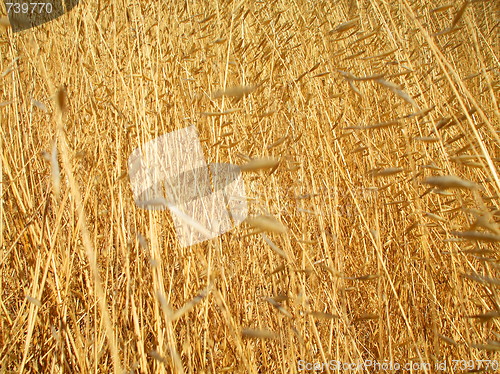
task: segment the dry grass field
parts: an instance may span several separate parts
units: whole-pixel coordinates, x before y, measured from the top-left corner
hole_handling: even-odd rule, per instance
[[[495,1],[351,0],[88,1],[82,0],[73,10],[54,21],[14,34],[3,15],[0,31],[0,373],[233,373],[356,372],[429,373],[495,372],[495,361],[500,365],[499,160],[499,3]],[[254,159],[267,158],[275,166],[243,172],[251,219],[216,239],[181,248],[169,210],[142,210],[134,202],[128,175],[127,157],[139,146],[164,134],[195,124],[207,161],[243,165]]]

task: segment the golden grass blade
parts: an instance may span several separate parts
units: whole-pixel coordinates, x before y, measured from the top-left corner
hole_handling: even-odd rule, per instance
[[[441,12],[447,10],[451,8],[453,8],[453,4],[447,4],[442,6],[441,6],[431,9],[431,12]]]
[[[460,178],[452,175],[446,176],[438,176],[426,178],[422,183],[426,184],[443,189],[457,188],[458,189],[477,189],[478,185],[474,183]]]
[[[26,299],[31,303],[39,307],[42,307],[42,305],[41,301],[37,299],[30,296],[26,296]]]
[[[426,143],[436,143],[440,141],[440,139],[436,137],[416,137],[412,140],[419,141]]]
[[[389,121],[383,122],[367,126],[353,126],[347,127],[344,129],[363,130],[377,130],[392,127],[400,124],[399,120],[391,120]]]
[[[206,298],[209,292],[209,288],[206,288],[201,291],[192,299],[186,303],[183,307],[176,311],[175,311],[171,317],[171,320],[174,321],[180,318],[186,314],[190,311],[205,298]]]
[[[344,277],[344,279],[352,280],[365,281],[376,279],[380,277],[380,275],[378,274],[369,274],[367,275],[355,277]]]
[[[393,168],[388,168],[377,171],[374,175],[375,177],[392,176],[401,173],[403,170],[403,168],[399,167],[391,167]]]
[[[229,109],[222,112],[202,112],[201,114],[208,117],[218,117],[234,113],[241,111],[241,108],[231,108],[233,109]]]
[[[9,28],[11,25],[8,17],[3,16],[1,17],[0,18],[0,27],[4,28],[5,29]]]
[[[444,218],[436,214],[427,212],[426,211],[425,216],[437,222],[445,222],[448,221]]]
[[[201,224],[188,215],[183,212],[176,206],[172,204],[168,203],[167,204],[167,205],[171,213],[174,214],[186,224],[192,227],[202,234],[206,237],[213,237],[213,233]]]
[[[341,33],[351,29],[357,26],[359,19],[357,18],[343,23],[339,25],[331,31],[329,32],[332,33]]]
[[[52,183],[54,191],[55,196],[59,198],[61,184],[60,169],[58,160],[57,145],[57,141],[54,141],[51,154],[50,157],[51,171]]]
[[[397,85],[384,79],[383,80],[382,78],[374,80],[378,83],[386,87],[393,92],[402,99],[413,106],[417,111],[418,111],[422,110],[420,108],[414,100],[404,91]]]
[[[354,322],[364,321],[371,320],[375,320],[379,319],[379,316],[375,314],[371,313],[366,313],[361,315],[354,320]]]
[[[493,359],[500,341],[498,309],[500,212],[499,145],[498,2],[485,0],[426,2],[421,0],[359,1],[199,1],[179,2],[134,2],[120,8],[118,3],[98,1],[96,12],[88,12],[80,1],[72,12],[31,30],[16,32],[14,5],[7,3],[0,24],[0,273],[0,371],[59,373],[122,372],[244,372],[249,374],[325,370],[301,370],[300,362],[365,362],[367,358],[412,364],[429,373],[442,361]],[[156,185],[137,204],[127,176],[129,155],[138,147],[144,163],[130,165],[131,172],[185,178],[169,160],[172,151],[184,158],[180,169],[201,168],[214,163],[243,164],[246,194],[233,201],[234,182],[216,189],[216,204],[190,200],[208,220],[177,219]],[[163,135],[192,125],[197,127],[200,144],[175,143],[149,152],[143,145]],[[179,246],[179,224],[207,226],[214,238],[187,247]],[[249,220],[240,227],[226,214],[230,205],[248,204]],[[199,145],[205,162],[191,162]],[[471,371],[495,372],[483,364]],[[211,173],[210,188],[218,179]]]
[[[288,138],[288,136],[284,136],[279,139],[278,140],[267,147],[268,150],[276,147],[284,143]]]
[[[279,221],[275,218],[271,216],[260,215],[260,216],[249,217],[244,221],[252,227],[256,229],[261,230],[265,232],[270,232],[283,234],[288,231],[285,225],[284,225]]]
[[[272,158],[261,158],[259,159],[254,159],[245,164],[241,165],[240,167],[241,171],[246,172],[251,172],[268,169],[274,168],[279,165],[279,160]]]
[[[482,350],[490,352],[500,352],[500,344],[472,344],[472,348],[473,347],[479,350]]]
[[[448,344],[455,346],[459,345],[452,339],[443,335],[439,334],[438,335],[438,336],[440,339]]]
[[[473,318],[482,320],[482,322],[490,321],[491,320],[500,317],[500,311],[495,310],[486,313],[473,315],[467,316],[467,318]]]
[[[247,328],[242,330],[242,336],[246,338],[261,339],[268,339],[273,340],[278,338],[278,334],[268,330],[258,329],[251,329]]]
[[[215,99],[223,97],[223,96],[236,98],[239,99],[252,93],[256,90],[257,86],[234,86],[236,87],[231,87],[223,90],[219,90],[213,93],[211,97]]]
[[[466,231],[462,232],[452,231],[451,233],[455,236],[466,239],[466,240],[475,241],[481,241],[494,243],[500,241],[500,235],[498,235],[491,233],[487,232],[471,231]]]
[[[47,107],[41,102],[34,99],[31,99],[32,104],[39,109],[47,113],[48,111]]]
[[[464,1],[463,5],[462,6],[457,13],[454,18],[452,22],[452,24],[450,28],[453,28],[461,19],[469,3],[469,1]]]
[[[340,318],[339,316],[334,314],[322,312],[318,312],[315,311],[307,313],[317,319],[336,319]]]
[[[363,95],[361,91],[359,89],[353,82],[354,81],[350,80],[348,82],[349,87],[358,95],[361,97],[363,97]]]
[[[56,104],[59,111],[59,112],[64,114],[66,112],[67,108],[67,94],[65,89],[64,88],[60,88],[57,92],[56,97]]]
[[[284,251],[279,248],[276,244],[269,239],[265,233],[261,233],[261,235],[264,240],[271,248],[274,252],[283,258],[287,260],[288,260],[288,257]]]
[[[293,317],[291,313],[284,307],[278,302],[272,298],[267,298],[266,301],[267,301],[282,314],[287,317],[290,318],[292,318]]]

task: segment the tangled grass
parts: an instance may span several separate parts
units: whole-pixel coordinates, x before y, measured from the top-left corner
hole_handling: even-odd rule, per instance
[[[499,360],[499,211],[498,2],[468,1],[459,4],[416,0],[302,1],[112,1],[83,1],[66,16],[29,30],[13,34],[3,18],[0,43],[0,149],[0,373],[214,372],[277,373],[298,372],[300,362],[382,362],[422,364],[422,372],[431,372],[437,363],[446,362],[448,373],[464,371],[456,360],[474,360],[474,371],[482,360]],[[141,210],[134,203],[127,174],[127,158],[136,147],[163,134],[196,124],[207,161],[246,165],[245,180],[252,219],[216,239],[185,248],[179,247],[169,212]],[[376,372],[375,367],[361,367],[360,372]]]

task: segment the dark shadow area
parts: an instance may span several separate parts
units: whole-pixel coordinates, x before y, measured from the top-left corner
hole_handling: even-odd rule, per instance
[[[4,2],[9,19],[13,32],[18,32],[32,28],[53,20],[70,11],[79,3],[79,0],[46,0],[43,2],[35,2],[32,0],[16,0],[8,1],[4,0]]]

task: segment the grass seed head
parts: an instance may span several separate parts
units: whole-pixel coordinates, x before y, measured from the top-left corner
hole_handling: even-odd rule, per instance
[[[271,331],[262,329],[253,329],[247,328],[242,330],[242,336],[246,338],[261,339],[277,339],[279,335]]]
[[[267,232],[271,232],[283,234],[287,232],[287,228],[282,223],[272,216],[260,215],[261,216],[248,217],[246,220],[247,223],[254,228]]]
[[[268,169],[277,167],[279,163],[280,162],[276,159],[272,158],[262,158],[258,159],[254,159],[245,164],[240,166],[241,171],[246,172],[250,172]]]
[[[450,175],[445,176],[437,176],[426,178],[422,183],[436,187],[440,189],[449,189],[453,188],[462,189],[477,189],[478,185],[477,184],[460,178],[456,176]]]

